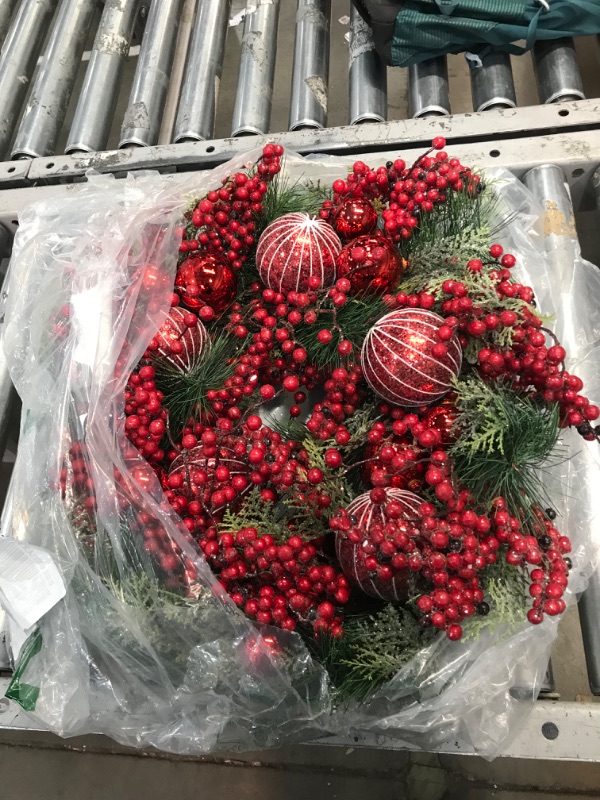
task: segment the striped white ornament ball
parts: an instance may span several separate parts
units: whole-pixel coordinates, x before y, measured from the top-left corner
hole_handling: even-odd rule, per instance
[[[370,329],[364,341],[361,354],[361,362],[364,376],[375,393],[384,399],[398,406],[413,407],[428,405],[438,400],[451,388],[452,380],[459,374],[462,361],[462,349],[455,333],[449,341],[441,342],[437,335],[438,328],[446,324],[444,319],[431,311],[420,309],[401,309],[385,315]],[[441,344],[445,345],[445,354],[432,354],[432,347]]]
[[[266,286],[278,292],[305,291],[309,288],[308,278],[315,276],[319,277],[321,287],[329,287],[334,284],[336,276],[336,261],[342,247],[340,238],[330,225],[322,219],[313,217],[308,214],[293,212],[278,218],[265,229],[259,239],[256,254],[256,262],[261,279]]]
[[[169,314],[156,334],[153,341],[157,345],[152,352],[153,358],[169,364],[182,372],[190,372],[206,354],[212,344],[205,327],[199,318],[188,310],[177,306],[171,308]]]
[[[339,531],[336,535],[336,554],[342,570],[351,584],[369,596],[389,601],[401,601],[407,598],[409,574],[408,570],[396,571],[392,578],[386,579],[378,575],[376,571],[370,570],[365,563],[367,558],[373,554],[369,547],[370,535],[374,528],[383,526],[387,520],[385,512],[385,504],[375,504],[371,499],[369,491],[358,496],[346,509],[347,513],[356,519],[356,526],[364,536],[360,542],[352,542],[344,531]],[[387,501],[394,500],[401,504],[404,515],[408,521],[416,520],[423,501],[417,494],[400,489],[386,488]]]

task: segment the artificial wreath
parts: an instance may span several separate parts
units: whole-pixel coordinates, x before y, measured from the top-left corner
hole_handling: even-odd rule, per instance
[[[122,422],[127,437],[151,465],[189,540],[199,546],[221,585],[241,611],[258,624],[299,633],[343,697],[365,699],[438,634],[456,640],[475,634],[488,620],[526,617],[533,625],[562,612],[569,571],[570,540],[559,531],[539,471],[556,450],[562,427],[575,427],[586,440],[597,438],[599,409],[582,394],[583,382],[565,369],[566,352],[547,327],[532,290],[512,277],[517,258],[495,243],[498,198],[493,186],[446,153],[442,137],[411,166],[400,158],[374,169],[359,161],[331,186],[281,178],[282,146],[267,144],[256,164],[232,175],[190,205],[180,230],[179,258],[169,313],[126,383]],[[202,593],[196,566],[155,520],[140,514],[132,516],[123,535],[128,557],[158,578],[173,601],[193,605]],[[73,442],[60,478],[78,534],[93,552],[95,499],[85,442]],[[148,265],[146,281],[160,281],[160,269]]]

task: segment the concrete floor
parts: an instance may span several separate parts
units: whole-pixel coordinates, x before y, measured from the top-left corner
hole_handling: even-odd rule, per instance
[[[220,797],[241,800],[303,800],[312,794],[316,800],[482,800],[493,797],[502,800],[564,799],[579,796],[600,797],[600,765],[498,760],[492,764],[472,757],[416,755],[394,752],[332,748],[312,746],[226,758],[184,760],[127,751],[98,736],[64,743],[51,736],[0,732],[0,800],[161,800],[172,795],[179,800]],[[556,686],[563,700],[590,699],[577,613],[573,608],[567,614],[552,656]],[[348,0],[333,0],[329,125],[347,124],[347,26]],[[291,0],[281,1],[280,32],[271,131],[287,129],[296,3]],[[228,137],[235,93],[242,26],[229,30],[227,57],[221,84],[216,136]],[[451,105],[454,113],[472,111],[468,68],[461,55],[449,58]],[[594,37],[576,43],[587,96],[600,96],[600,49]],[[402,119],[408,115],[407,70],[388,70],[389,119]],[[530,55],[512,59],[519,105],[535,105],[537,100]],[[109,146],[116,146],[135,62],[128,67]],[[185,0],[184,17],[193,11],[194,0]],[[243,0],[233,0],[232,15],[246,4]],[[72,101],[65,126],[67,132],[76,101]],[[162,141],[169,141],[169,123],[162,130]],[[73,95],[76,99],[83,74],[83,69]],[[181,58],[175,72],[184,66]]]

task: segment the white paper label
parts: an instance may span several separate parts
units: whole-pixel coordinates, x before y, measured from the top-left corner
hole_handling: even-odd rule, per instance
[[[6,612],[23,631],[28,631],[60,600],[66,595],[66,589],[62,577],[50,553],[31,544],[1,537],[0,542],[0,602]]]

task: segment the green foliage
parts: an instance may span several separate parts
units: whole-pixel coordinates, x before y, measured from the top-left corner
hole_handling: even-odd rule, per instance
[[[156,361],[155,365],[157,386],[165,395],[164,404],[169,410],[169,425],[175,436],[193,415],[197,417],[204,410],[208,410],[206,395],[207,391],[221,388],[225,381],[233,375],[235,365],[232,361],[242,345],[238,339],[226,333],[222,333],[213,341],[212,346],[201,361],[188,372],[183,372],[164,361]]]
[[[507,564],[503,555],[499,554],[498,561],[487,568],[482,576],[482,581],[486,594],[486,600],[490,607],[490,613],[485,616],[477,616],[470,619],[463,624],[464,631],[463,640],[468,641],[478,638],[484,631],[494,631],[500,627],[505,627],[505,635],[509,635],[516,626],[523,624],[529,599],[528,590],[528,581],[525,573],[521,568]]]
[[[219,526],[220,533],[235,533],[243,528],[252,527],[256,529],[260,535],[271,535],[277,540],[282,539],[287,530],[285,524],[285,511],[278,505],[262,499],[260,489],[254,487],[244,498],[239,508],[233,511],[229,508],[225,510],[223,519]]]
[[[458,438],[451,450],[456,472],[464,486],[471,490],[480,503],[489,504],[495,497],[502,496],[506,499],[509,511],[523,519],[528,524],[534,524],[532,508],[549,504],[539,472],[557,444],[559,431],[559,411],[557,405],[548,406],[516,392],[504,384],[489,384],[478,378],[470,377],[456,382],[458,417],[455,428]]]
[[[381,608],[371,613],[358,614],[347,619],[344,627],[345,635],[341,640],[324,639],[310,645],[316,657],[326,666],[341,702],[366,700],[384,684],[388,681],[425,646],[433,639],[435,632],[431,629],[422,629],[409,611],[391,604],[386,604]]]
[[[292,182],[288,176],[280,173],[268,184],[267,191],[263,198],[263,212],[255,218],[257,237],[271,222],[288,213],[300,213],[317,214],[324,200],[332,198],[330,187],[322,186],[320,182],[308,182],[301,179]]]
[[[350,297],[346,304],[339,309],[333,309],[329,300],[325,301],[319,310],[319,320],[313,325],[300,324],[294,329],[297,342],[307,350],[309,361],[320,369],[338,367],[344,363],[344,359],[337,351],[337,347],[342,339],[349,340],[354,346],[356,355],[360,349],[367,333],[374,323],[388,310],[380,297],[372,294],[362,294]],[[334,337],[327,345],[318,341],[318,332],[323,328],[330,329]]]

